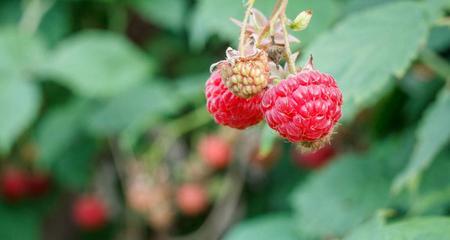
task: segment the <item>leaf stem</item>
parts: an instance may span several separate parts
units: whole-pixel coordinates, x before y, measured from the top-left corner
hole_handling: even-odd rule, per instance
[[[285,58],[288,65],[289,72],[293,74],[297,73],[296,72],[296,69],[295,64],[292,58],[292,53],[290,47],[289,38],[289,34],[287,30],[286,23],[286,16],[285,12],[288,0],[284,0],[281,8],[282,12],[280,19],[282,27],[284,40],[284,44]]]
[[[446,60],[441,57],[435,52],[432,50],[428,48],[426,48],[421,52],[419,57],[422,62],[447,81],[450,82],[450,65]]]
[[[242,25],[241,31],[240,33],[238,50],[240,51],[240,55],[243,56],[244,56],[244,49],[246,30],[247,32],[248,19],[250,15],[252,7],[253,7],[254,3],[257,0],[248,0],[247,5],[247,7]]]

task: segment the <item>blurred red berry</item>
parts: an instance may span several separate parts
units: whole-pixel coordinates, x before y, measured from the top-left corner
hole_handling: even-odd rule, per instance
[[[208,198],[207,193],[203,186],[196,184],[185,184],[178,189],[177,194],[177,204],[180,210],[186,215],[191,216],[195,216],[203,212],[207,208],[208,202]]]
[[[92,196],[85,196],[76,200],[73,207],[73,213],[72,211],[74,221],[80,228],[84,230],[89,231],[97,230],[101,228],[106,224],[107,218],[107,212],[106,207],[103,201],[96,197]]]
[[[2,173],[1,178],[1,192],[4,198],[10,201],[17,201],[21,200],[27,196],[28,192],[28,178],[27,174],[24,170],[13,168],[8,168]]]
[[[48,192],[50,188],[51,182],[49,175],[47,175],[43,173],[35,173],[28,178],[28,184],[29,192],[30,196],[34,197],[38,197],[43,195],[47,193]]]
[[[226,167],[230,163],[232,156],[232,150],[230,144],[224,139],[218,136],[209,135],[201,139],[198,146],[198,150],[201,157],[205,162],[209,166],[215,169],[222,169]]]
[[[326,145],[326,146],[320,149],[313,152],[301,154],[298,150],[294,150],[293,156],[295,160],[299,165],[309,169],[317,169],[322,167],[326,165],[329,161],[332,158],[336,155],[336,151],[334,147],[330,145]]]

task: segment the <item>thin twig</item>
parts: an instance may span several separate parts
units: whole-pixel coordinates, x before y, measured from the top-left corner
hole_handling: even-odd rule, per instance
[[[283,0],[277,0],[277,1],[274,6],[274,8],[267,24],[266,24],[258,37],[256,42],[255,45],[258,48],[261,43],[262,39],[264,39],[271,30],[270,29],[272,25],[271,26],[271,22],[273,22],[276,20],[277,16],[277,11],[278,13],[280,8]]]
[[[231,167],[224,178],[230,180],[230,184],[224,184],[222,187],[222,193],[226,191],[229,186],[232,186],[231,191],[226,194],[217,202],[204,222],[196,231],[186,236],[174,237],[171,240],[190,240],[207,239],[216,240],[221,236],[236,214],[236,210],[239,204],[246,178],[249,162],[247,158],[249,149],[241,149],[240,153],[237,157],[237,164]],[[235,146],[243,148],[248,148],[246,144],[237,144]],[[245,142],[245,138],[240,141]]]
[[[256,0],[248,0],[247,5],[247,7],[242,25],[241,31],[240,33],[238,50],[240,51],[240,55],[243,56],[245,55],[244,51],[245,37],[247,29],[248,21],[249,15],[250,17],[251,10],[255,1]]]
[[[279,17],[280,19],[280,14],[283,13],[283,16],[288,2],[288,0],[282,0],[278,8],[274,13],[269,22],[269,31],[271,36],[273,36],[274,32],[273,34],[275,24],[278,19]]]
[[[287,30],[286,23],[286,17],[285,12],[288,0],[284,0],[285,3],[282,8],[283,13],[280,17],[280,19],[282,27],[284,39],[284,44],[285,44],[284,48],[285,54],[285,58],[288,65],[289,72],[293,74],[297,73],[296,72],[296,69],[295,64],[291,56],[292,56],[289,40],[289,34]]]

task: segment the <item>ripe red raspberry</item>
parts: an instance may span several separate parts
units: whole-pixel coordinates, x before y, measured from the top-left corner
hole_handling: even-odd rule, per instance
[[[208,195],[206,191],[203,186],[197,184],[191,183],[182,185],[177,192],[177,204],[179,208],[185,215],[192,216],[196,216],[201,213],[207,208],[208,202]]]
[[[101,228],[106,224],[107,216],[107,211],[104,202],[96,197],[92,196],[83,196],[75,201],[72,212],[74,221],[80,228],[84,230],[89,231],[97,230]]]
[[[241,57],[236,57],[232,58],[228,61],[221,64],[221,72],[224,83],[232,93],[242,98],[250,98],[262,92],[267,86],[270,75],[270,70],[267,53],[263,51],[257,50],[253,55]]]
[[[217,123],[223,125],[239,129],[244,129],[260,122],[263,118],[263,114],[260,107],[261,100],[262,98],[260,94],[248,99],[241,98],[236,96],[223,84],[221,74],[220,76],[220,71],[214,71],[206,83],[205,94],[207,102],[207,109],[214,118]]]
[[[205,162],[209,166],[215,169],[222,169],[226,167],[230,163],[232,156],[232,150],[230,144],[224,139],[218,136],[211,135],[205,137],[201,139],[198,145],[198,150],[201,157]]]
[[[314,146],[314,143],[319,142],[328,137],[332,132],[335,125],[341,116],[342,94],[335,81],[332,76],[313,69],[310,61],[311,68],[306,68],[300,72],[283,80],[277,85],[266,91],[261,105],[268,125],[279,133],[284,138],[292,142],[306,142],[306,145]]]
[[[293,157],[294,159],[299,165],[309,169],[318,169],[326,165],[329,161],[332,158],[336,155],[336,151],[334,147],[330,145],[327,145],[313,152],[305,153],[302,154],[298,149],[294,149],[293,153]]]
[[[14,202],[21,200],[27,196],[28,192],[28,177],[26,172],[22,170],[14,168],[8,168],[2,173],[1,180],[1,192],[3,196],[6,200]]]

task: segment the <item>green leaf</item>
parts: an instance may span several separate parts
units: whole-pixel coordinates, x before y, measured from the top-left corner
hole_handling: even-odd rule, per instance
[[[210,36],[216,34],[221,38],[236,43],[239,36],[239,28],[230,21],[230,17],[242,20],[244,13],[244,7],[241,1],[204,0],[200,0],[197,4],[196,8],[193,14],[190,31],[190,39],[191,45],[195,48],[202,48]],[[314,16],[308,29],[299,33],[292,33],[298,35],[303,43],[307,43],[314,39],[319,34],[329,27],[335,21],[339,14],[339,6],[336,1],[330,0],[322,0],[320,1],[291,1],[288,6],[287,13],[289,17],[294,18],[297,14],[303,10],[310,9],[314,10]],[[264,12],[266,16],[269,16],[275,3],[275,0],[257,1],[255,7]]]
[[[443,26],[441,27],[436,27],[432,29],[429,38],[428,43],[428,47],[434,50],[438,51],[442,51],[449,47],[450,43],[450,28],[448,27]]]
[[[95,159],[94,159],[97,148],[96,143],[92,138],[81,136],[74,140],[62,155],[60,155],[56,161],[53,161],[52,172],[57,182],[68,188],[78,191],[86,190],[90,183],[95,170],[94,167]]]
[[[38,126],[36,132],[36,142],[39,147],[39,153],[38,164],[45,168],[51,168],[56,160],[57,162],[61,156],[65,154],[70,147],[80,136],[85,125],[86,116],[91,108],[89,106],[89,102],[78,100],[71,102],[56,109],[49,111],[42,120]]]
[[[450,148],[447,148],[438,155],[431,166],[423,172],[423,175],[420,180],[420,185],[419,185],[411,206],[409,212],[416,215],[421,214],[445,214],[449,203],[450,195],[450,177],[448,173],[450,172]]]
[[[133,8],[141,14],[145,18],[158,25],[172,30],[177,32],[181,30],[185,23],[184,18],[185,11],[187,3],[186,1],[174,0],[133,0],[132,3]]]
[[[107,136],[119,133],[125,129],[128,128],[146,123],[150,125],[158,120],[160,120],[163,115],[173,112],[177,109],[178,98],[170,97],[173,93],[169,88],[157,83],[148,83],[130,90],[111,99],[94,114],[89,118],[88,127],[93,134]]]
[[[5,240],[39,240],[41,235],[41,222],[40,217],[37,212],[32,209],[28,207],[13,207],[0,203],[0,239]]]
[[[305,235],[320,236],[338,236],[342,235],[374,214],[376,210],[387,206],[390,202],[389,187],[394,176],[404,163],[408,156],[411,148],[409,135],[400,137],[387,139],[375,145],[371,150],[364,154],[348,154],[334,160],[333,164],[315,174],[294,192],[292,201],[297,217],[297,226]]]
[[[93,155],[96,149],[96,143],[85,134],[86,119],[92,109],[91,102],[80,100],[73,100],[71,102],[48,112],[37,127],[35,140],[39,148],[39,156],[37,163],[42,167],[52,171],[57,182],[69,188],[77,190],[82,190],[89,182],[92,171],[93,163]]]
[[[450,218],[442,217],[423,217],[421,218],[417,218],[409,219],[391,224],[384,225],[368,223],[356,230],[352,234],[345,238],[345,240],[374,239],[379,240],[416,240],[420,239],[433,240],[446,240],[450,239]],[[373,238],[373,233],[377,234],[378,238]]]
[[[15,141],[32,122],[38,114],[41,98],[39,89],[31,82],[10,80],[12,81],[0,81],[0,153],[4,153],[8,152]]]
[[[403,76],[411,62],[417,55],[420,46],[424,44],[427,36],[428,24],[421,4],[407,1],[387,4],[351,15],[340,23],[331,31],[318,38],[307,50],[303,56],[313,55],[317,69],[332,74],[336,79],[343,93],[344,100],[343,111],[343,120],[350,120],[358,111],[375,103],[394,83],[391,79],[392,75]]]
[[[57,1],[43,17],[42,22],[39,26],[39,33],[41,33],[42,37],[46,39],[48,43],[52,46],[56,45],[62,38],[70,33],[71,25],[70,7],[67,1]]]
[[[389,225],[386,229],[384,234],[387,240],[413,240],[417,239],[438,240],[446,240],[450,239],[450,218],[446,217],[430,217],[426,218],[422,218],[410,219]]]
[[[43,62],[45,62],[46,52],[42,42],[37,38],[18,31],[15,29],[0,29],[0,81],[11,80],[31,80],[32,75]]]
[[[83,32],[64,41],[59,45],[51,59],[42,70],[42,73],[51,77],[60,84],[64,85],[73,90],[77,94],[88,97],[109,97],[123,91],[135,86],[149,76],[152,64],[149,60],[141,51],[122,36],[113,33],[96,31]]]
[[[21,14],[20,1],[1,1],[0,4],[0,22],[2,26],[9,25],[13,26],[13,25],[17,24],[17,23],[20,19]]]
[[[371,218],[370,220],[364,223],[352,230],[352,232],[347,236],[346,236],[344,240],[359,240],[363,239],[366,240],[380,240],[384,239],[384,235],[382,231],[383,230],[384,230],[385,221],[385,217],[380,214],[376,214],[376,216]]]
[[[264,240],[271,240],[275,239],[280,240],[294,240],[298,239],[295,235],[294,229],[292,223],[292,219],[288,216],[278,214],[280,215],[269,215],[255,219],[246,221],[239,224],[233,227],[229,233],[225,236],[224,240],[247,240],[251,239]]]
[[[349,14],[355,12],[368,9],[369,8],[379,5],[388,3],[397,0],[344,0],[345,2],[345,12]]]
[[[450,127],[448,123],[450,118],[450,91],[443,89],[439,95],[437,100],[426,112],[417,130],[417,142],[412,155],[410,162],[404,171],[397,177],[393,186],[393,190],[397,192],[401,190],[406,184],[414,184],[421,172],[429,166],[434,158],[439,152],[443,148],[447,145],[450,139]]]

